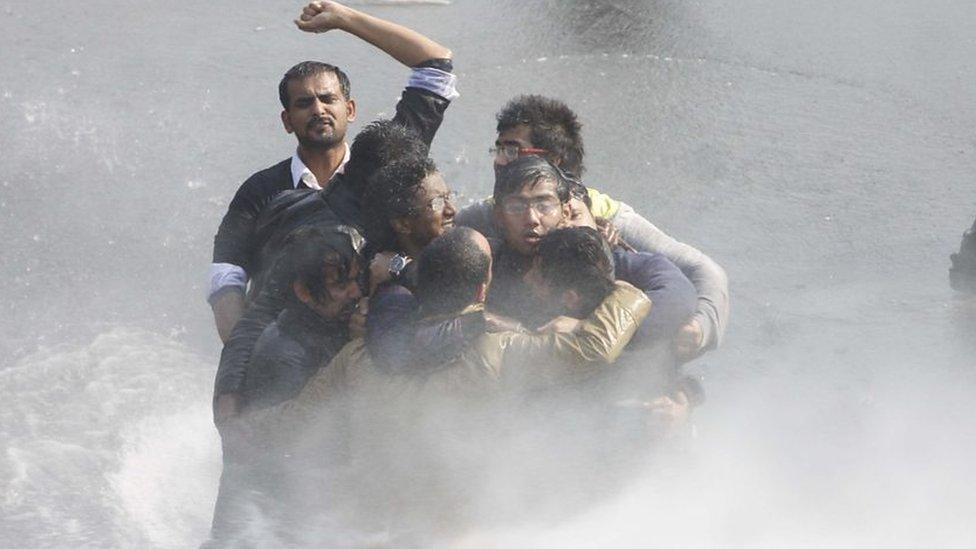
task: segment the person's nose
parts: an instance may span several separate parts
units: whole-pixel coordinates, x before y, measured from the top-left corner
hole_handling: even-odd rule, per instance
[[[445,200],[443,212],[443,217],[449,218],[453,218],[457,212],[450,198]]]
[[[315,114],[322,115],[326,114],[326,103],[316,97],[313,104],[313,110]]]
[[[526,215],[527,224],[532,227],[541,225],[541,218],[540,214],[536,210],[536,209],[530,206],[527,210]]]

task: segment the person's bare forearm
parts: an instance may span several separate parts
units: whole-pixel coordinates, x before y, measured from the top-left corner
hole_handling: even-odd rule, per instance
[[[212,304],[212,308],[217,331],[222,343],[226,343],[234,327],[242,316],[245,308],[245,302],[243,294],[234,291],[228,291],[216,299]]]
[[[359,11],[346,7],[341,12],[341,29],[375,46],[406,66],[411,67],[432,59],[449,59],[453,56],[450,50],[431,39],[409,28]]]

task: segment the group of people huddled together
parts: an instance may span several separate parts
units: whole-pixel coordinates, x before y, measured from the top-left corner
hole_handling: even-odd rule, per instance
[[[584,148],[576,113],[559,100],[536,95],[516,96],[498,112],[492,197],[461,208],[428,151],[456,93],[451,51],[420,33],[333,2],[312,2],[295,22],[303,32],[345,31],[377,47],[412,70],[392,119],[372,121],[347,145],[346,130],[358,113],[347,76],[332,64],[307,61],[290,68],[279,84],[283,126],[299,140],[294,156],[245,180],[233,199],[215,237],[209,299],[224,346],[215,382],[214,415],[223,443],[224,466],[209,544],[247,545],[270,533],[282,544],[425,544],[425,540],[456,534],[470,527],[562,513],[609,491],[663,442],[688,432],[691,409],[703,400],[702,385],[681,366],[719,344],[729,316],[728,284],[724,271],[703,253],[664,234],[631,207],[583,184]]]

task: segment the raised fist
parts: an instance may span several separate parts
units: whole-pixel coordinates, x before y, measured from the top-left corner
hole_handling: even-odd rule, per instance
[[[317,33],[323,33],[333,29],[342,28],[344,17],[347,12],[348,8],[336,2],[328,1],[318,1],[312,2],[305,6],[299,18],[295,20],[295,24],[302,30],[306,32]]]

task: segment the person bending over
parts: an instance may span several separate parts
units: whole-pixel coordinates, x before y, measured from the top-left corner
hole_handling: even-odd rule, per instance
[[[291,234],[285,243],[283,258],[287,265],[289,290],[286,307],[264,331],[255,344],[253,355],[248,365],[242,395],[245,408],[259,408],[274,405],[294,397],[320,366],[328,363],[349,339],[348,323],[361,295],[360,274],[364,267],[362,258],[341,234],[316,227],[302,227]]]

